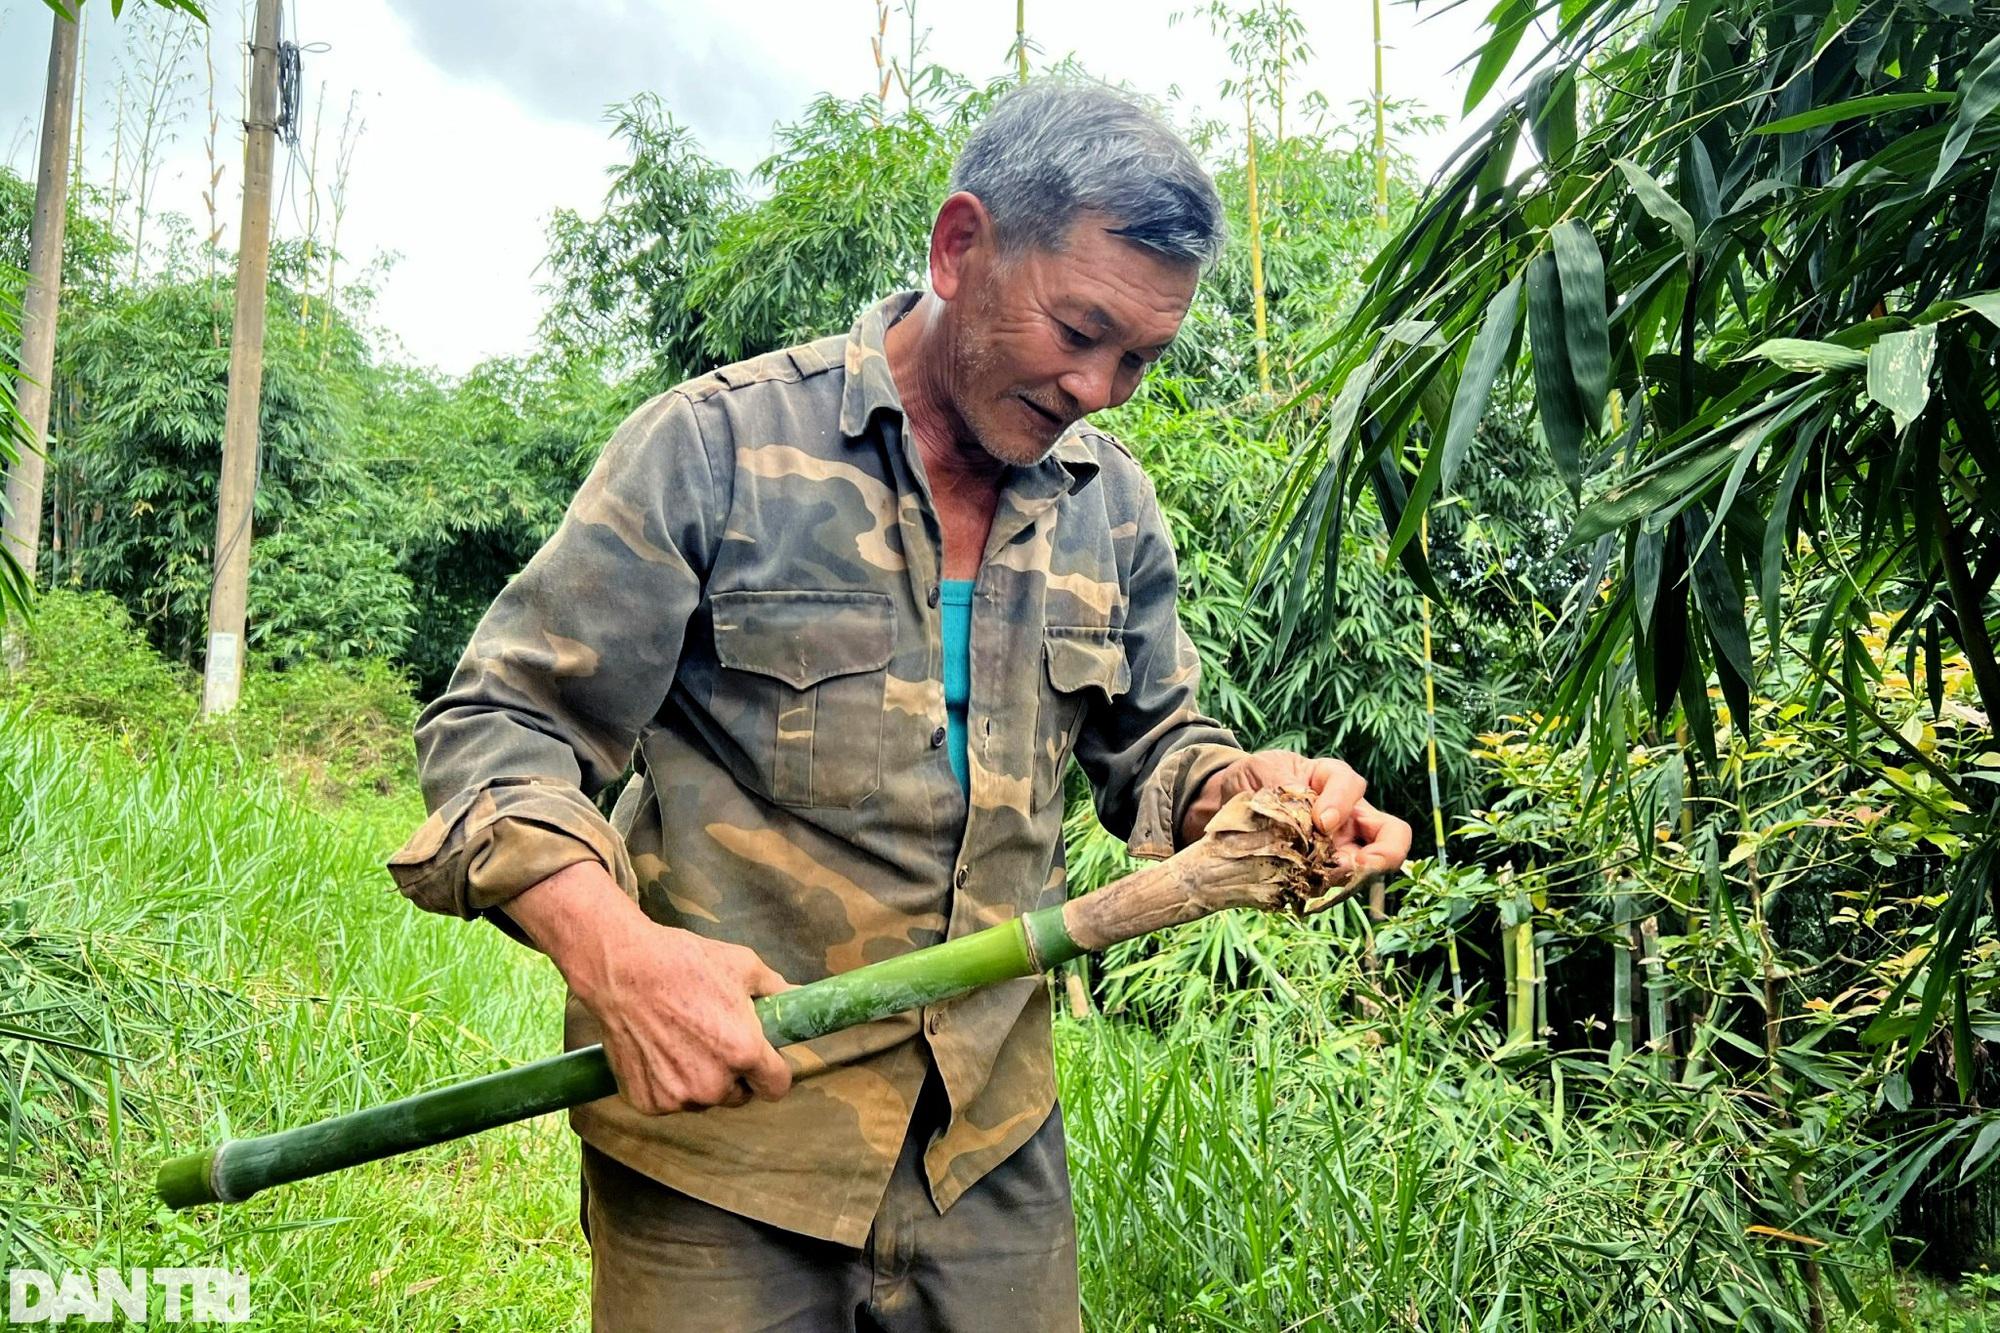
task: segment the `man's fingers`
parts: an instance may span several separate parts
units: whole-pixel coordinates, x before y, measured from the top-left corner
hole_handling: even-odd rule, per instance
[[[1376,874],[1394,871],[1403,865],[1411,849],[1413,838],[1412,826],[1401,818],[1386,814],[1361,801],[1356,806],[1355,814],[1357,829],[1368,841],[1353,854],[1353,863],[1357,874]]]
[[[737,964],[742,983],[751,997],[755,998],[778,993],[792,988],[791,984],[773,969],[766,965],[754,951],[740,946],[728,946],[728,954]]]
[[[1335,834],[1343,829],[1366,791],[1367,781],[1347,763],[1336,759],[1320,758],[1312,761],[1308,769],[1308,782],[1316,794],[1314,805],[1315,820],[1323,833]]]
[[[791,1071],[781,1056],[767,1044],[755,1064],[741,1073],[742,1080],[753,1094],[767,1100],[777,1100],[785,1095],[791,1084]]]
[[[748,971],[746,983],[750,995],[754,998],[772,995],[794,988],[792,984],[774,970],[758,961]]]

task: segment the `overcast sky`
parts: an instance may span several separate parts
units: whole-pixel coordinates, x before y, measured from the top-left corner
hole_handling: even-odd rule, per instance
[[[306,134],[276,213],[278,235],[304,234],[304,175],[315,107],[325,86],[318,174],[326,182],[350,93],[367,125],[355,149],[341,249],[358,259],[393,254],[376,315],[410,359],[459,373],[485,357],[527,350],[543,305],[535,270],[545,251],[545,225],[556,207],[595,213],[619,151],[602,116],[607,105],[643,90],[655,90],[717,160],[745,172],[768,153],[773,126],[794,117],[821,90],[854,97],[873,90],[874,0],[753,0],[725,5],[649,0],[287,0],[287,37],[303,45]],[[1092,72],[1208,114],[1225,114],[1216,87],[1227,74],[1224,46],[1199,19],[1168,20],[1187,0],[1027,0],[1027,26],[1041,62],[1073,53]],[[1386,80],[1391,96],[1418,99],[1452,126],[1411,147],[1427,170],[1456,142],[1465,72],[1454,68],[1477,42],[1474,9],[1385,5]],[[31,176],[47,50],[49,15],[41,0],[0,0],[0,162]],[[1372,75],[1368,0],[1301,0],[1314,57],[1289,85],[1321,93],[1340,115],[1368,94]],[[1007,71],[1015,5],[999,0],[952,4],[918,0],[917,29],[927,35],[925,57],[980,80]],[[133,79],[134,2],[115,25],[103,0],[90,0],[84,72],[86,171],[101,184],[111,179],[111,127],[120,75]],[[209,0],[224,138],[221,207],[231,245],[240,208],[240,0]],[[161,209],[200,216],[205,228],[202,57],[195,41],[185,119],[172,133],[156,187]],[[890,20],[890,46],[900,52],[909,31],[900,1]],[[288,180],[282,146],[277,178]]]

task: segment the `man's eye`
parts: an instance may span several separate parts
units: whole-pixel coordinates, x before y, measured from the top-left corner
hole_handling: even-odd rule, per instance
[[[1081,331],[1065,323],[1058,322],[1065,341],[1072,347],[1081,348],[1086,348],[1092,345],[1092,339]]]

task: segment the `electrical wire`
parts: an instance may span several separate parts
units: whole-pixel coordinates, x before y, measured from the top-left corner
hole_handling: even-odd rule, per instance
[[[276,131],[279,139],[289,148],[297,148],[299,141],[301,82],[302,76],[300,47],[293,41],[281,39],[278,48],[277,70],[278,78],[278,113]]]

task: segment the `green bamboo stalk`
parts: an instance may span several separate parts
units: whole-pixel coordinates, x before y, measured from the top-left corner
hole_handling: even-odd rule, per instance
[[[1648,1012],[1649,1048],[1654,1054],[1654,1060],[1663,1075],[1671,1077],[1673,1049],[1672,1036],[1669,1024],[1667,998],[1667,981],[1658,947],[1658,917],[1649,914],[1640,920],[1641,963],[1644,970]]]
[[[1510,1027],[1510,1044],[1532,1044],[1536,1038],[1534,1012],[1536,977],[1533,920],[1530,916],[1514,928],[1513,942],[1516,955],[1515,971],[1516,989]]]
[[[1375,171],[1375,220],[1378,228],[1386,229],[1389,221],[1389,181],[1385,116],[1385,92],[1383,71],[1382,9],[1381,0],[1372,0],[1374,77],[1372,105],[1373,117],[1373,152]]]
[[[603,1048],[593,1045],[473,1080],[270,1135],[226,1142],[164,1163],[157,1176],[158,1197],[171,1208],[244,1201],[264,1189],[365,1163],[610,1096],[619,1090]],[[1068,934],[1059,905],[984,930],[753,1001],[766,1038],[774,1046],[789,1045],[960,995],[997,981],[1034,975],[1085,952]]]
[[[1633,900],[1632,892],[1612,884],[1614,932],[1613,937],[1613,1016],[1614,1060],[1630,1054],[1635,1050],[1634,1031],[1633,984],[1634,978]]]
[[[1029,78],[1029,66],[1025,28],[1025,0],[1016,0],[1016,40],[1015,47],[1018,65],[1017,64],[1018,84],[1025,84]]]
[[[1530,936],[1530,952],[1533,970],[1532,1009],[1533,1035],[1537,1041],[1549,1030],[1547,957],[1545,946],[1532,944],[1532,930]]]
[[[1246,77],[1244,94],[1246,117],[1246,183],[1256,361],[1261,392],[1267,396],[1273,391],[1269,364],[1267,318],[1258,181],[1258,154],[1256,128],[1250,80]]]
[[[1238,906],[1306,913],[1330,908],[1363,886],[1338,872],[1333,845],[1314,825],[1311,792],[1288,788],[1235,796],[1210,820],[1207,836],[1166,861],[1153,863],[1095,892],[953,940],[753,1001],[765,1037],[775,1046],[788,1045],[945,1000],[995,982],[1032,975],[1129,938]],[[244,1201],[264,1189],[350,1167],[614,1095],[618,1086],[602,1047],[593,1046],[320,1122],[251,1139],[230,1141],[164,1163],[155,1182],[159,1198],[171,1208]]]

